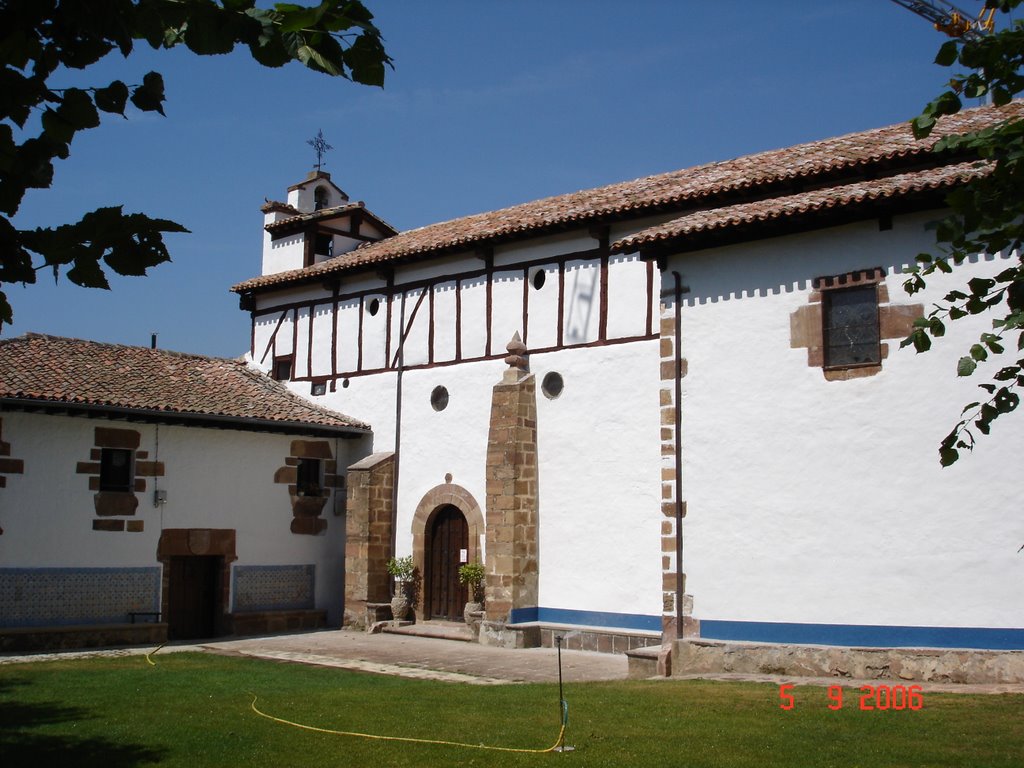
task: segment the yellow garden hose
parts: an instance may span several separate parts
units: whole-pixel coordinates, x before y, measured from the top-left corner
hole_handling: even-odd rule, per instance
[[[156,653],[166,645],[166,643],[163,643],[151,651],[145,654],[145,658],[148,664],[155,667],[155,662],[152,662],[151,655]]]
[[[561,744],[564,736],[565,726],[564,721],[561,727],[556,742],[550,747],[546,749],[530,749],[499,747],[440,740],[422,739],[407,737],[390,736],[369,734],[328,729],[297,723],[270,715],[259,710],[256,706],[257,697],[254,693],[251,707],[252,711],[260,716],[278,723],[306,730],[328,734],[363,738],[376,740],[441,745],[483,750],[504,752],[541,754],[555,752]]]
[[[256,707],[257,695],[251,694],[253,698],[251,705],[252,711],[259,716],[278,723],[310,731],[334,735],[371,739],[376,740],[440,745],[482,750],[503,752],[541,754],[555,752],[562,746],[567,722],[567,703],[562,700],[562,722],[557,739],[551,747],[544,749],[533,749],[500,747],[449,741],[369,734],[328,729],[302,724],[277,717],[261,711]],[[156,666],[150,657],[162,648],[162,644],[145,655],[148,664]]]

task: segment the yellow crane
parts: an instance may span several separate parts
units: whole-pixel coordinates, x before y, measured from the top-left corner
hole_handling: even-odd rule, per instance
[[[951,3],[932,0],[891,0],[895,3],[932,22],[936,29],[951,37],[968,40],[977,39],[993,31],[995,8],[983,8],[976,18]]]

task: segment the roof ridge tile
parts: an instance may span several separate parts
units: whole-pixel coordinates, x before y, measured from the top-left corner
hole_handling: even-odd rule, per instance
[[[901,158],[926,154],[942,136],[978,129],[1024,113],[1024,102],[1016,101],[1004,107],[976,107],[941,119],[927,141],[914,139],[909,121],[723,160],[527,202],[494,211],[478,213],[408,230],[312,266],[253,278],[233,286],[231,290],[239,293],[320,278],[326,274],[458,249],[481,243],[562,226],[580,225],[598,218],[633,212],[640,213],[703,198],[861,167],[865,168]]]

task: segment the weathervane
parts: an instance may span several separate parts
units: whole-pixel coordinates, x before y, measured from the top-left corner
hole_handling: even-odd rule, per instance
[[[317,160],[316,169],[319,173],[321,169],[324,154],[328,151],[332,150],[333,146],[328,143],[323,137],[322,130],[318,130],[318,133],[314,139],[307,140],[307,144],[311,146],[315,151],[317,155]]]

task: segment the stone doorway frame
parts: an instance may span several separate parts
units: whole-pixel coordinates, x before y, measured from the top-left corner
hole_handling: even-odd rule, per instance
[[[170,563],[172,557],[205,556],[216,556],[222,558],[219,600],[222,612],[216,617],[215,630],[218,636],[230,633],[230,596],[231,564],[238,559],[236,552],[236,529],[211,529],[189,528],[187,529],[164,529],[161,533],[157,549],[157,559],[162,565],[162,620],[166,622],[170,591]]]
[[[451,483],[444,483],[431,489],[423,496],[416,509],[411,526],[413,541],[412,551],[414,566],[419,571],[421,588],[425,583],[427,558],[427,547],[430,524],[438,511],[447,506],[452,506],[459,510],[466,519],[469,532],[468,543],[468,562],[483,561],[480,540],[486,531],[485,518],[480,506],[471,493],[461,486]],[[417,599],[414,607],[419,617],[424,618],[425,589],[419,588],[417,595]]]

